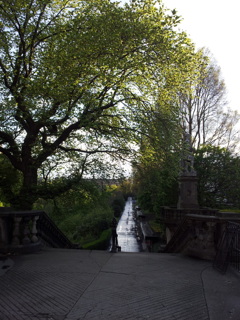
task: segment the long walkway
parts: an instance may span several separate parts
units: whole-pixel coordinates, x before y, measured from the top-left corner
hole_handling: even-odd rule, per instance
[[[209,262],[196,260],[178,255],[146,253],[110,253],[106,251],[91,251],[59,249],[47,249],[38,253],[12,257],[4,262],[0,260],[0,320],[79,320],[83,319],[100,320],[110,319],[115,320],[144,320],[148,319],[157,320],[240,320],[240,285],[239,276],[229,270],[225,276],[213,270]]]
[[[117,231],[118,237],[118,243],[120,247],[121,245],[121,251],[124,252],[138,252],[142,251],[142,247],[141,243],[137,241],[136,236],[136,223],[134,219],[133,212],[133,202],[131,197],[129,197],[125,205],[125,207],[121,217],[118,223]]]

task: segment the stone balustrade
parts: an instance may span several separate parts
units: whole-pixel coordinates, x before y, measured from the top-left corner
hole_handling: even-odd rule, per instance
[[[202,216],[218,216],[219,212],[219,211],[215,209],[203,208],[187,208],[181,209],[173,207],[162,207],[161,209],[160,220],[165,223],[179,224],[184,218],[185,220],[186,215],[190,214]]]
[[[216,250],[224,232],[225,232],[226,226],[229,221],[240,222],[240,213],[220,212],[218,210],[210,209],[182,209],[163,207],[161,214],[161,222],[164,222],[166,229],[166,236],[167,244],[164,250],[166,252],[180,252],[192,256],[209,260],[213,260],[216,254]]]
[[[72,248],[77,249],[79,248],[78,244],[73,244],[65,235],[55,224],[51,219],[45,212],[41,212],[41,213],[38,220],[37,219],[37,224],[38,234],[41,240],[44,244],[46,246],[48,246],[56,248],[67,248],[71,249]]]
[[[0,253],[23,252],[33,252],[41,249],[41,242],[38,236],[37,222],[42,213],[41,211],[12,211],[8,208],[0,208]]]
[[[0,208],[0,253],[31,253],[40,250],[44,246],[59,248],[79,248],[78,244],[73,244],[61,231],[44,211],[14,211],[9,208]]]

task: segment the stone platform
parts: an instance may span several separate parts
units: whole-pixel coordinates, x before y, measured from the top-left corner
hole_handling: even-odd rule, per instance
[[[240,308],[240,276],[230,269],[224,276],[213,269],[210,262],[192,259],[180,255],[149,253],[111,253],[104,251],[86,251],[70,249],[47,249],[38,253],[27,255],[11,256],[4,260],[0,260],[0,320],[55,320],[106,319],[119,320],[123,319],[142,320],[148,319],[157,320],[209,320],[239,320]]]

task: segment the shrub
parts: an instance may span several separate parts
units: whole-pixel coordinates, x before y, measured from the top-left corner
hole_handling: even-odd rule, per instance
[[[82,246],[83,249],[96,250],[106,250],[109,244],[111,236],[111,228],[108,229],[103,231],[101,234],[100,238],[98,239],[83,245]]]

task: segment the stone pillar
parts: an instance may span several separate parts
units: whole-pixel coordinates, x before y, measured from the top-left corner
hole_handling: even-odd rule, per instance
[[[31,240],[34,244],[35,243],[38,241],[37,232],[37,221],[39,218],[39,216],[36,216],[32,218],[32,228],[31,232],[32,234]]]
[[[13,246],[20,245],[20,235],[21,237],[20,230],[20,224],[22,220],[22,217],[14,217],[13,232],[12,244]]]
[[[177,207],[178,209],[195,208],[195,209],[199,208],[198,200],[197,183],[198,179],[197,176],[189,175],[183,175],[179,177],[179,197]]]
[[[31,220],[31,217],[27,216],[23,218],[23,236],[22,243],[23,245],[27,245],[31,243],[30,234],[29,224]]]
[[[0,218],[0,247],[3,247],[8,245],[9,241],[7,224],[4,218]]]
[[[166,227],[166,239],[167,243],[169,243],[172,237],[172,233],[169,228],[170,227]]]

